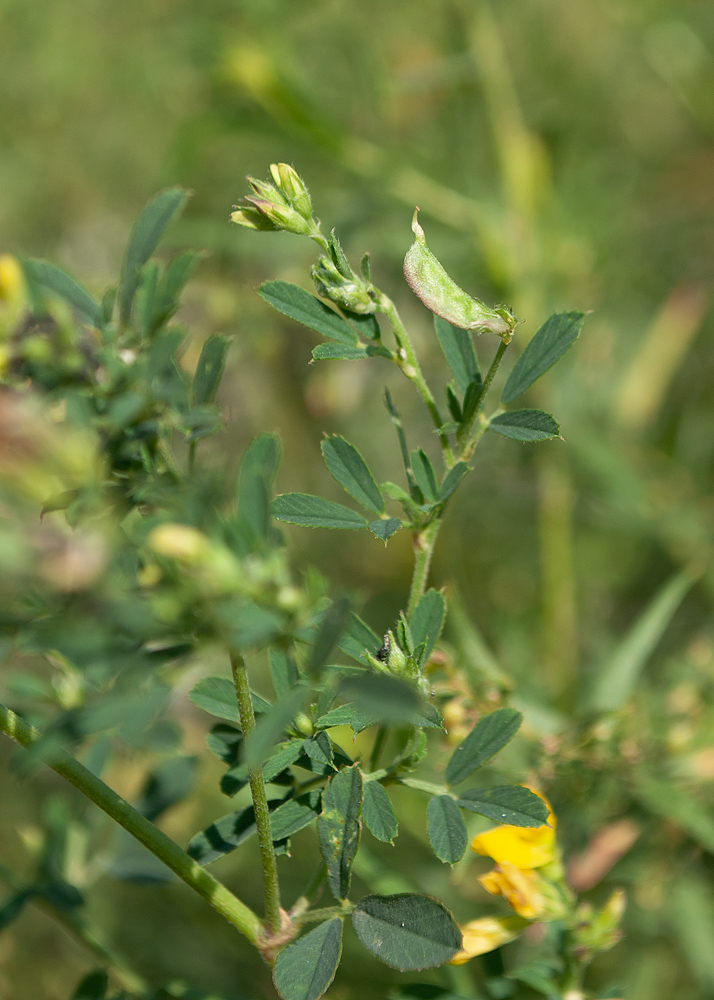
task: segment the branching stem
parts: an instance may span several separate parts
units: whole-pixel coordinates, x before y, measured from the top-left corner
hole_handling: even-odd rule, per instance
[[[46,763],[134,837],[241,932],[256,946],[263,937],[263,925],[256,914],[196,862],[171,839],[101,780],[63,749],[53,748],[46,757]],[[28,749],[41,740],[41,733],[0,703],[0,731]]]
[[[484,405],[487,393],[502,361],[511,338],[502,337],[495,356],[480,390],[471,419],[462,426],[458,433],[458,439],[460,446],[459,459],[468,460],[471,456],[476,446],[487,426],[482,423],[474,435],[473,431],[474,425],[479,418]]]

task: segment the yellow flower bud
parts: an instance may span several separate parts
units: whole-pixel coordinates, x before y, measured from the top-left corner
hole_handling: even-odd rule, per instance
[[[154,551],[163,556],[187,563],[195,563],[202,560],[209,551],[210,544],[208,538],[202,533],[191,526],[174,523],[167,523],[154,528],[148,536],[148,544]]]

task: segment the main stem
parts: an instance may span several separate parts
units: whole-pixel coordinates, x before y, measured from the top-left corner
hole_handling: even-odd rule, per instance
[[[408,601],[407,616],[410,619],[426,589],[427,582],[437,536],[441,525],[441,514],[439,514],[424,528],[415,533],[413,543],[415,554],[415,559]]]
[[[259,764],[250,770],[249,780],[255,816],[263,872],[266,921],[268,932],[277,933],[281,928],[280,894],[276,860],[271,831],[269,810],[262,768]],[[239,653],[231,652],[231,663],[244,738],[248,739],[255,729],[255,719],[245,661]]]
[[[427,407],[436,428],[439,429],[444,425],[433,395],[424,377],[411,341],[394,304],[386,295],[382,294],[379,301],[379,307],[391,324],[398,347],[397,356],[397,363],[407,378],[414,384]],[[446,434],[441,433],[439,437],[442,450],[447,467],[451,467],[455,463],[450,443]]]
[[[263,936],[263,926],[258,916],[196,862],[173,841],[100,779],[64,750],[55,748],[48,752],[46,763],[119,824],[240,931],[257,947]],[[8,708],[0,703],[0,731],[28,749],[41,739],[40,733]]]

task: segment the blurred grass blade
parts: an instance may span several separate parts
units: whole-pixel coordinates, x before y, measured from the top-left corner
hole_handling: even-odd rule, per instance
[[[447,627],[451,640],[462,655],[464,668],[474,689],[478,690],[486,684],[495,686],[503,690],[510,690],[513,686],[513,682],[500,665],[476,626],[466,613],[459,591],[452,585],[448,591],[448,606]]]
[[[661,589],[615,650],[597,678],[590,701],[590,708],[601,712],[618,710],[626,704],[632,695],[643,668],[666,630],[685,596],[698,577],[687,569],[673,576]]]
[[[710,853],[714,854],[714,819],[709,808],[698,801],[671,781],[645,775],[636,776],[633,787],[634,796],[653,814],[677,825],[688,832],[692,838]]]
[[[119,316],[122,324],[128,323],[141,269],[153,253],[169,223],[181,212],[189,196],[189,191],[179,187],[164,190],[151,199],[142,211],[132,229],[122,267],[118,294]]]
[[[668,894],[668,905],[665,911],[670,920],[670,926],[697,979],[709,991],[714,990],[714,902],[707,874],[702,870],[697,877],[684,875],[677,878]]]

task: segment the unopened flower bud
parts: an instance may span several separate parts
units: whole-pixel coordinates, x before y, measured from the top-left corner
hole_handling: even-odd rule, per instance
[[[407,252],[404,263],[405,277],[412,290],[429,310],[459,328],[479,333],[489,331],[509,340],[518,321],[507,307],[501,305],[492,310],[479,300],[471,297],[456,284],[427,246],[424,232],[418,221],[418,208],[412,219],[412,229],[415,235],[415,241]]]
[[[312,277],[319,294],[347,310],[359,314],[370,314],[375,312],[376,305],[369,293],[369,285],[354,276],[350,278],[345,277],[328,257],[324,256],[311,269]]]
[[[297,173],[289,164],[284,163],[270,164],[270,171],[275,183],[287,200],[306,220],[312,218],[312,205],[309,193],[303,181]]]
[[[302,181],[292,168],[285,164],[272,164],[271,173],[277,185],[248,176],[247,180],[253,192],[251,196],[246,197],[242,203],[236,206],[231,216],[232,221],[247,228],[268,231],[283,230],[294,234],[314,237],[319,234],[319,224],[313,219],[309,195]]]
[[[202,533],[191,526],[174,523],[166,523],[154,528],[148,536],[148,544],[157,554],[183,562],[190,563],[195,563],[203,560],[208,552],[210,545],[208,538]]]

